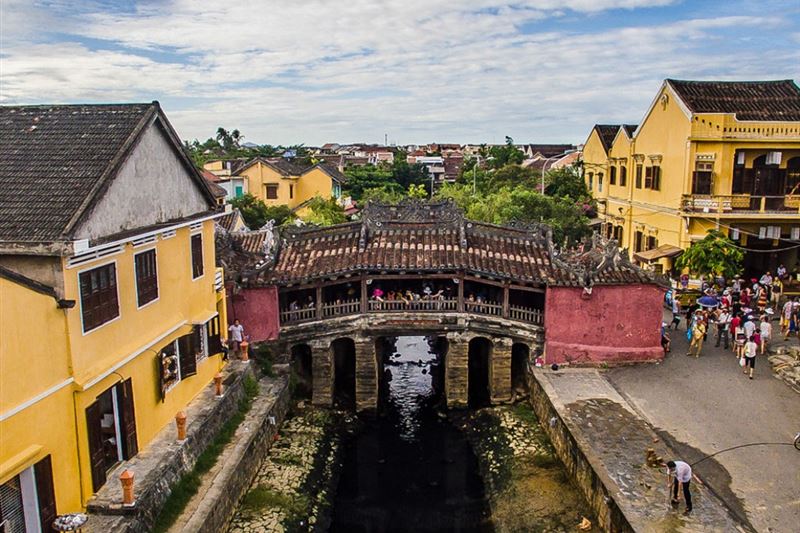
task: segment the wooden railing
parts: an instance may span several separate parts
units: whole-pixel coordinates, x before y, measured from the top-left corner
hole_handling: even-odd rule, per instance
[[[456,311],[458,306],[458,299],[423,299],[419,300],[369,300],[367,309],[371,312],[392,312],[415,311]]]
[[[761,196],[746,194],[718,195],[688,194],[690,195],[683,195],[682,204],[683,211],[698,213],[718,214],[763,213],[780,212],[790,214],[800,213],[800,195]]]
[[[420,300],[368,300],[367,305],[367,311],[371,313],[438,312],[459,312],[458,299],[422,299]],[[290,324],[306,321],[358,314],[361,312],[361,300],[347,300],[339,302],[323,304],[319,310],[315,307],[280,311],[281,324]],[[504,317],[503,305],[495,302],[487,301],[464,301],[463,312],[500,317]],[[507,318],[515,320],[539,325],[543,324],[543,310],[511,305],[508,308]]]
[[[482,302],[474,301],[465,301],[464,304],[466,312],[495,316],[503,316],[503,305],[486,301]]]
[[[316,318],[316,308],[302,308],[295,310],[285,310],[280,312],[280,319],[282,324],[297,322],[299,322]]]
[[[341,316],[355,314],[359,314],[361,304],[360,300],[346,300],[346,301],[324,304],[322,307],[322,314],[323,318],[327,318],[337,316]]]
[[[542,325],[543,321],[542,311],[538,309],[529,308],[511,305],[509,308],[509,318],[516,320]]]

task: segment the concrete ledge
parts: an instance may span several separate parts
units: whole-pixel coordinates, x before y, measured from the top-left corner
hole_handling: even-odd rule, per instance
[[[184,409],[188,416],[187,437],[184,441],[177,441],[174,423],[167,424],[149,444],[130,460],[122,463],[109,473],[107,483],[86,503],[90,518],[84,532],[135,532],[152,530],[156,518],[163,507],[174,486],[184,474],[192,470],[198,458],[212,441],[222,426],[236,410],[245,394],[243,384],[246,375],[254,376],[251,365],[239,362],[230,362],[223,370],[224,394],[220,399],[215,396],[212,382]],[[125,468],[135,473],[135,504],[131,507],[123,507],[121,486],[118,477]],[[125,515],[123,521],[113,515]]]
[[[198,493],[189,503],[186,510],[169,531],[171,532],[194,531],[214,532],[226,530],[238,503],[249,488],[258,472],[259,466],[266,456],[289,409],[291,397],[287,376],[268,383],[263,380],[260,384],[260,393],[252,408],[236,432],[232,444],[227,447],[218,459],[216,465],[205,475]],[[274,425],[270,419],[274,417]]]

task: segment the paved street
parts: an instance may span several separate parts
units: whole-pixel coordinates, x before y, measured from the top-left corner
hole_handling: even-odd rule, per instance
[[[800,429],[800,396],[779,379],[774,378],[765,357],[758,356],[755,377],[752,381],[744,377],[732,353],[713,346],[711,333],[699,360],[685,355],[688,347],[684,328],[672,335],[672,352],[662,364],[619,368],[608,371],[606,376],[623,396],[651,423],[665,432],[662,436],[691,463],[707,455],[735,445],[759,442],[790,442]],[[800,523],[800,453],[791,446],[755,446],[724,453],[696,465],[695,472],[736,511],[745,512],[748,520],[758,531],[785,532],[797,531]]]

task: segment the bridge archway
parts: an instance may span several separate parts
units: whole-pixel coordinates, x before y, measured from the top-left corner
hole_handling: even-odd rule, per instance
[[[483,337],[476,337],[470,340],[468,348],[468,405],[472,408],[478,408],[490,405],[491,401],[490,380],[492,348],[492,343],[490,339]]]
[[[526,395],[529,390],[528,379],[528,368],[531,352],[529,346],[523,343],[515,343],[512,345],[511,360],[511,371],[512,393],[515,398],[518,394]]]
[[[334,340],[331,344],[331,350],[333,362],[333,403],[335,407],[351,410],[355,409],[356,401],[356,351],[355,342],[350,338],[341,338]]]
[[[295,380],[295,393],[298,397],[311,400],[313,388],[313,369],[312,349],[307,343],[293,345],[291,348],[291,357],[290,362],[291,366],[291,370]]]

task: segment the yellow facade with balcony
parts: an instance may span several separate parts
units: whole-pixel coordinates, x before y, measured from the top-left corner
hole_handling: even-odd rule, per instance
[[[587,140],[584,150],[584,178],[598,200],[606,234],[618,239],[634,259],[668,271],[672,266],[672,259],[693,242],[703,238],[709,229],[719,229],[747,249],[745,269],[752,273],[776,268],[781,262],[790,269],[797,263],[797,252],[792,243],[800,243],[800,117],[796,111],[800,106],[800,89],[791,81],[767,82],[692,82],[665,80],[639,126],[595,126]]]
[[[21,199],[45,207],[48,218],[17,212],[18,226],[0,228],[0,483],[10,500],[3,505],[12,530],[49,531],[54,514],[81,511],[103,483],[120,483],[111,475],[115,468],[147,447],[154,437],[211,382],[222,366],[222,339],[227,325],[222,271],[215,266],[214,221],[220,215],[210,190],[180,149],[180,142],[156,103],[118,106],[80,106],[82,113],[74,113],[76,106],[16,107],[14,121],[35,121],[45,137],[68,148],[74,140],[74,116],[84,120],[80,127],[119,131],[115,136],[104,133],[104,140],[117,148],[102,152],[106,158],[95,175],[90,165],[82,169],[91,181],[55,196],[28,189]],[[74,164],[95,148],[77,140],[74,152],[61,151],[62,163]],[[10,142],[25,151],[27,143],[41,141],[16,136],[26,129],[11,123]],[[5,182],[30,180],[30,173],[12,169],[2,176]],[[52,152],[45,150],[29,158],[38,170]]]

